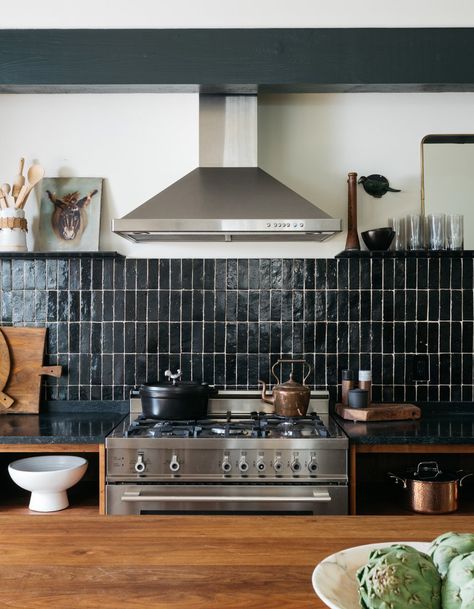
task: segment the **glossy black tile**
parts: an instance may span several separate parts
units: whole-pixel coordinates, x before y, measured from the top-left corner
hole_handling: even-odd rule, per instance
[[[260,373],[269,375],[269,363],[282,355],[303,357],[316,367],[309,382],[334,390],[331,383],[340,380],[340,370],[346,366],[373,368],[375,393],[414,400],[424,396],[473,396],[473,322],[472,257],[439,258],[288,259],[180,259],[44,258],[21,260],[1,259],[1,314],[3,323],[49,326],[47,351],[50,362],[63,358],[66,366],[76,362],[76,368],[57,382],[50,379],[44,395],[101,396],[126,396],[131,378],[135,382],[151,372],[153,377],[170,365],[185,367],[187,379],[196,374],[224,386],[255,387]],[[409,359],[416,353],[430,353],[430,384],[413,383]],[[442,364],[450,365],[449,378],[440,379]]]

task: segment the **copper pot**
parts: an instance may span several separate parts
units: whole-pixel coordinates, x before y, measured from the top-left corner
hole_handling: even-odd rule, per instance
[[[280,359],[272,367],[271,371],[278,384],[274,387],[271,395],[266,394],[266,382],[259,380],[262,385],[262,401],[274,406],[276,414],[287,417],[304,416],[308,409],[311,393],[311,388],[304,384],[311,372],[311,367],[305,360],[299,359]],[[283,363],[301,363],[309,369],[301,384],[293,380],[293,374],[291,371],[289,380],[282,384],[275,372],[275,367]]]
[[[464,480],[473,473],[462,475],[462,472],[444,472],[439,469],[438,462],[428,462],[420,462],[415,470],[410,470],[404,475],[389,473],[390,477],[394,479],[397,484],[401,484],[408,493],[407,498],[408,507],[415,512],[430,514],[441,514],[453,512],[458,509],[458,492]]]

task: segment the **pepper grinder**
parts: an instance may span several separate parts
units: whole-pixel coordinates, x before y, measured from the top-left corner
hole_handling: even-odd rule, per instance
[[[355,374],[353,370],[348,369],[342,371],[341,397],[341,402],[344,406],[348,406],[348,392],[354,388],[355,382]]]
[[[371,370],[359,370],[359,376],[358,374],[359,382],[359,389],[368,391],[368,403],[370,407],[372,400],[372,375]]]
[[[346,241],[345,250],[360,250],[360,245],[357,227],[357,172],[350,172],[348,175],[348,231]]]

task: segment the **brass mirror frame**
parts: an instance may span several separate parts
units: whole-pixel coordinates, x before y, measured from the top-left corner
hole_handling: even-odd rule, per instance
[[[430,134],[423,137],[420,144],[421,156],[420,154],[421,162],[421,211],[422,215],[425,215],[425,195],[424,176],[425,170],[424,153],[423,144],[474,144],[474,134]]]

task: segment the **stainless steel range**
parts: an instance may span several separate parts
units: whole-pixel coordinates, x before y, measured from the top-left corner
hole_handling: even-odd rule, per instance
[[[261,402],[259,393],[225,391],[209,401],[207,419],[197,421],[166,421],[144,418],[141,414],[141,402],[136,392],[132,392],[130,414],[106,439],[106,513],[114,514],[346,514],[348,509],[348,439],[328,415],[329,398],[327,392],[313,392],[307,416],[290,419],[271,414],[271,407]]]

